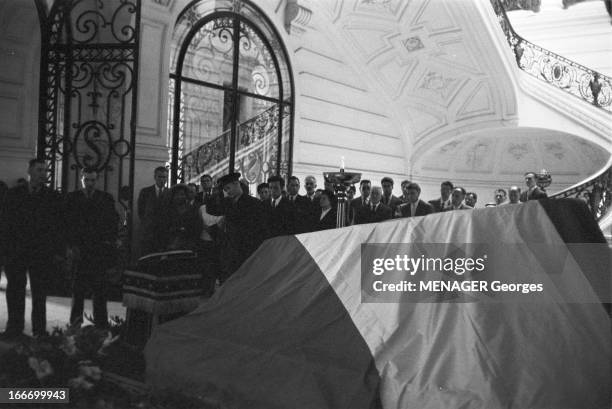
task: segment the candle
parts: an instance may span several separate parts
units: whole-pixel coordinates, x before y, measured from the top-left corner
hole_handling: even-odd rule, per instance
[[[339,168],[344,169],[345,169],[345,163],[344,156],[341,156],[341,167]]]

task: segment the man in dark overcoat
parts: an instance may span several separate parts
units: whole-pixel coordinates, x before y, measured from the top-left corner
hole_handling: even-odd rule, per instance
[[[3,337],[11,340],[22,335],[24,330],[25,298],[26,294],[27,274],[29,275],[32,301],[32,331],[34,336],[42,336],[46,334],[46,300],[47,290],[56,273],[55,258],[63,254],[63,204],[59,194],[45,185],[47,181],[47,169],[44,160],[32,159],[29,163],[28,171],[29,179],[27,184],[14,187],[7,192],[1,213],[0,228],[0,238],[6,259],[5,270],[7,278],[6,298],[8,313],[8,319]]]
[[[218,280],[222,283],[238,269],[241,265],[259,246],[268,236],[268,232],[266,224],[266,217],[262,202],[255,198],[244,193],[239,181],[241,173],[231,173],[222,177],[219,181],[220,192],[212,196],[207,205],[207,212],[212,215],[220,215],[225,216],[224,225],[225,232],[223,241],[221,245],[221,272]]]
[[[118,220],[113,197],[108,193],[97,189],[98,173],[95,169],[83,169],[81,178],[82,188],[68,194],[67,203],[67,221],[68,231],[67,235],[69,250],[75,262],[75,275],[73,283],[73,295],[70,322],[72,326],[82,325],[83,319],[84,299],[88,292],[92,292],[94,324],[98,327],[103,328],[107,326],[107,292],[106,271],[112,267],[117,256],[116,249],[118,234]]]
[[[145,255],[157,251],[160,245],[155,234],[156,222],[156,218],[159,213],[162,199],[166,192],[166,186],[168,179],[168,171],[164,166],[159,166],[154,171],[154,176],[155,184],[144,188],[140,191],[137,202],[137,211],[140,222],[140,251],[141,255]]]

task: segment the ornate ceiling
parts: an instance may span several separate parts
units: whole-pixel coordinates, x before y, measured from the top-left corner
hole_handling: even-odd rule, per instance
[[[499,126],[503,120],[513,119],[516,112],[512,83],[483,24],[477,24],[483,19],[472,1],[411,0],[336,0],[326,2],[333,29],[346,43],[345,53],[353,55],[353,61],[362,67],[362,72],[375,89],[383,94],[390,110],[405,132],[405,140],[413,149],[439,135],[450,134],[477,126]]]
[[[500,128],[500,129],[471,132],[431,146],[418,152],[414,167],[416,178],[442,178],[446,175],[451,175],[458,180],[470,180],[475,183],[493,180],[521,184],[524,171],[546,169],[553,175],[552,192],[564,188],[591,175],[605,166],[609,155],[597,145],[570,134],[540,128]]]
[[[490,6],[488,1],[481,2],[458,0],[330,0],[310,3],[315,7],[326,6],[325,13],[329,24],[320,24],[319,29],[325,30],[346,61],[359,72],[371,93],[379,100],[401,131],[409,176],[429,180],[453,178],[476,181],[510,181],[518,178],[519,184],[524,170],[546,168],[557,176],[558,187],[564,187],[586,178],[604,166],[609,154],[602,149],[574,135],[539,128],[518,128],[516,87],[510,73],[515,67],[505,67],[504,50],[498,48],[484,21]]]

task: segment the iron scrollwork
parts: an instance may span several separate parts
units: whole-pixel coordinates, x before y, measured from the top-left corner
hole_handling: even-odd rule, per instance
[[[98,0],[93,2],[85,0],[73,0],[71,6],[73,16],[75,17],[72,30],[73,34],[72,42],[83,44],[93,43],[95,38],[111,35],[113,39],[113,42],[127,44],[134,42],[136,35],[135,25],[132,22],[132,17],[136,12],[137,3],[129,0],[119,0],[117,5],[113,2]]]
[[[578,198],[584,200],[597,221],[602,220],[609,212],[612,205],[612,165],[604,171],[584,183],[574,187],[569,188],[554,195],[550,198]]]
[[[266,169],[275,167],[270,166],[264,167],[262,162],[268,158],[275,163],[276,154],[277,128],[279,113],[278,105],[275,105],[241,124],[238,129],[239,143],[237,147],[236,158],[237,167],[245,169],[253,180],[262,180],[262,171],[264,174]],[[226,131],[212,140],[207,142],[187,153],[182,157],[184,181],[197,181],[202,174],[207,173],[214,175],[219,172],[226,172],[227,165],[230,153],[229,144],[230,131]],[[289,115],[289,111],[285,109],[283,113],[284,118]],[[255,174],[254,169],[258,169],[258,178],[253,176]]]
[[[265,174],[275,174],[290,167],[293,117],[293,89],[290,68],[285,49],[279,41],[276,30],[269,20],[250,1],[240,0],[209,2],[203,0],[191,2],[178,16],[173,35],[170,63],[170,89],[168,127],[168,139],[172,144],[169,161],[172,181],[193,181],[204,172],[215,176],[233,169],[242,169],[249,180],[258,180]],[[284,115],[278,115],[280,106],[288,106],[288,119],[283,121]]]
[[[491,0],[495,12],[509,44],[513,51],[519,68],[531,75],[547,82],[597,107],[612,113],[612,82],[611,78],[538,46],[526,40],[515,32],[507,16],[503,0]]]
[[[141,0],[63,0],[54,2],[48,14],[41,18],[41,55],[38,154],[47,163],[50,186],[67,192],[78,187],[80,171],[83,167],[95,168],[100,176],[100,188],[110,192],[126,206],[126,214],[131,214],[134,177],[135,120],[137,104],[138,62]],[[131,226],[131,219],[125,221],[125,226]]]

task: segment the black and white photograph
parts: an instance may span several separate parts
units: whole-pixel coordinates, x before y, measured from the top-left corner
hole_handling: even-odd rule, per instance
[[[151,409],[612,409],[612,0],[0,0],[0,408]]]

